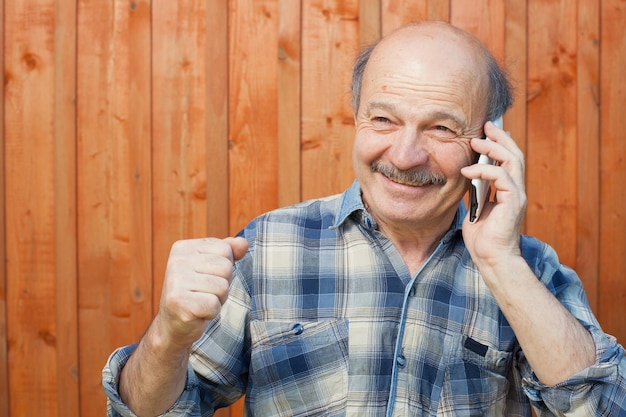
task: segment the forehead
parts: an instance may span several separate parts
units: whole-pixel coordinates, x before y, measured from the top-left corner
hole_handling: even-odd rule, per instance
[[[482,103],[484,95],[480,90],[486,86],[486,67],[480,46],[472,37],[446,27],[442,28],[426,26],[404,28],[390,35],[381,41],[373,51],[364,73],[362,87],[363,99],[374,93],[385,93],[397,95],[425,94],[433,99],[453,99],[468,100],[477,104]]]

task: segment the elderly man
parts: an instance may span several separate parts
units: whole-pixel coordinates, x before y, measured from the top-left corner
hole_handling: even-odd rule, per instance
[[[356,61],[353,78],[356,131],[353,160],[356,182],[342,194],[273,211],[253,220],[236,238],[180,241],[173,246],[168,263],[160,310],[139,344],[115,351],[102,373],[111,415],[207,415],[245,395],[246,414],[257,416],[531,416],[531,404],[539,415],[621,415],[626,409],[624,349],[601,330],[588,305],[580,280],[573,271],[561,265],[551,247],[519,232],[526,205],[523,156],[513,140],[490,121],[502,115],[512,103],[509,83],[490,53],[474,37],[444,22],[424,22],[403,27],[366,50]],[[478,221],[470,222],[462,202],[471,179],[492,180],[496,199],[486,205]],[[477,154],[484,154],[497,161],[497,165],[476,165]]]

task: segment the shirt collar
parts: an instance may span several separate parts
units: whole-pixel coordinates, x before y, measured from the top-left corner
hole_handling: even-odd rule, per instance
[[[372,228],[375,228],[375,221],[366,210],[361,197],[361,188],[358,180],[355,180],[349,188],[342,194],[339,208],[336,214],[334,223],[331,228],[336,228],[343,224],[350,215],[358,211],[362,211],[364,215],[368,218]],[[461,230],[463,221],[467,211],[463,200],[460,201],[456,214],[449,231],[446,235],[450,235],[450,232],[454,233]]]

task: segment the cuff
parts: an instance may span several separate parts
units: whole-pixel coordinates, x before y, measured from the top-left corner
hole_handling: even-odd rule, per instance
[[[102,372],[102,383],[107,399],[107,417],[137,417],[122,400],[118,390],[120,374],[137,345],[135,344],[116,349],[109,358]],[[187,374],[185,389],[179,398],[170,409],[161,415],[169,417],[180,416],[200,417],[198,390],[199,381],[190,365]]]
[[[608,335],[597,329],[589,329],[596,345],[596,363],[589,367],[573,375],[565,381],[553,386],[548,386],[540,382],[533,372],[524,372],[529,376],[523,378],[523,387],[526,394],[534,405],[540,409],[548,409],[557,415],[574,413],[584,410],[597,410],[597,404],[606,394],[602,392],[616,383],[619,375],[619,367],[623,365],[625,352],[622,346],[618,344],[613,336]]]

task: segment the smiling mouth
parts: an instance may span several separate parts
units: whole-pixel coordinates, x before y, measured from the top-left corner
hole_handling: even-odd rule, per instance
[[[394,183],[415,187],[420,187],[430,185],[443,185],[447,182],[447,178],[443,174],[435,172],[431,172],[423,170],[401,170],[392,165],[388,165],[375,161],[371,166],[371,171],[375,173],[379,173]]]
[[[420,187],[428,185],[432,185],[433,184],[429,182],[413,181],[407,181],[400,179],[390,177],[383,174],[382,175],[386,178],[395,183],[414,187]]]

